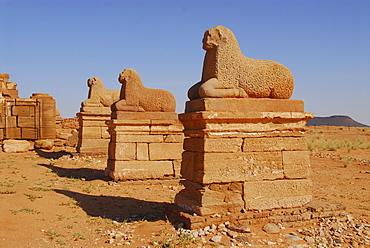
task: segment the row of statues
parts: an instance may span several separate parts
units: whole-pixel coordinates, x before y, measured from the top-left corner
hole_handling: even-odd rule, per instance
[[[222,26],[216,26],[206,31],[203,40],[203,48],[206,52],[204,60],[202,76],[201,81],[192,86],[187,93],[190,100],[202,98],[260,98],[289,99],[293,93],[294,85],[294,80],[292,74],[285,66],[273,61],[248,58],[242,54],[239,45],[235,36],[231,30]],[[118,80],[122,85],[121,90],[111,90],[105,89],[103,82],[98,78],[95,77],[88,79],[89,92],[88,99],[82,103],[82,107],[93,106],[111,106],[113,111],[128,111],[139,112],[143,111],[152,112],[174,112],[176,108],[176,102],[174,97],[169,91],[154,89],[149,89],[144,87],[139,75],[134,69],[125,69],[119,76]]]

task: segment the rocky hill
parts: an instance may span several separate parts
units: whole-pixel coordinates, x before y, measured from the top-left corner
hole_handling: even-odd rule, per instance
[[[360,123],[354,120],[350,117],[349,116],[337,115],[332,115],[334,116],[326,117],[315,117],[307,122],[307,126],[340,126],[359,127],[370,127],[370,126]]]

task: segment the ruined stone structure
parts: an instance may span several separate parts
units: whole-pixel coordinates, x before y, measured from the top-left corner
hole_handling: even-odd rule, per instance
[[[175,199],[178,209],[166,211],[180,216],[188,228],[197,228],[218,222],[237,221],[249,224],[264,221],[304,221],[312,218],[315,205],[308,207],[312,199],[309,154],[304,134],[306,121],[312,118],[313,114],[304,112],[304,101],[286,99],[291,96],[293,88],[293,78],[288,69],[276,62],[250,59],[241,54],[235,38],[231,31],[221,26],[206,31],[203,41],[203,47],[206,51],[203,69],[202,81],[190,88],[188,93],[191,100],[186,103],[185,113],[178,116],[183,124],[185,136],[181,168],[182,182],[185,188],[176,195]],[[327,211],[333,211],[332,207],[324,206]],[[276,214],[271,219],[271,213]]]
[[[178,119],[178,114],[174,112],[176,108],[176,101],[172,94],[168,91],[156,89],[149,89],[144,87],[137,72],[131,69],[126,69],[119,75],[119,80],[122,85],[120,97],[122,99],[112,105],[112,119],[108,122],[110,137],[108,164],[106,170],[107,175],[116,181],[119,180],[155,178],[161,178],[179,176],[183,141],[183,127],[181,123]]]
[[[98,78],[94,77],[87,80],[87,84],[89,88],[88,99],[81,103],[81,108],[77,116],[79,120],[79,129],[77,147],[76,146],[77,152],[87,154],[108,154],[108,145],[110,136],[107,130],[108,128],[106,121],[110,120],[111,114],[111,105],[120,99],[120,90],[115,90],[105,89],[103,82]]]
[[[56,104],[54,99],[49,94],[35,93],[29,98],[18,98],[18,92],[16,89],[17,83],[8,82],[9,74],[0,74],[0,89],[1,93],[0,102],[0,140],[9,139],[40,140],[47,139],[56,139]]]

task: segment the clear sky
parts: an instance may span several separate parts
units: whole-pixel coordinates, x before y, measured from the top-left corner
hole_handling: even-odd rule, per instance
[[[144,1],[136,0],[0,0],[0,73],[10,73],[10,81],[18,83],[19,97],[28,98],[33,93],[48,93],[55,98],[62,117],[74,117],[88,93],[87,78],[99,77],[108,89],[120,89],[121,85],[117,80],[119,73],[126,68],[135,69],[140,75],[145,86],[151,88],[165,89],[171,91],[177,99],[177,112],[183,113],[188,88],[200,80],[204,54],[201,41],[205,30],[218,25],[222,25],[232,30],[236,36],[242,51],[247,57],[273,60],[281,63],[290,69],[295,79],[295,90],[292,98],[305,101],[305,110],[318,116],[347,115],[362,123],[370,125],[370,0],[364,0],[212,0],[148,0]]]

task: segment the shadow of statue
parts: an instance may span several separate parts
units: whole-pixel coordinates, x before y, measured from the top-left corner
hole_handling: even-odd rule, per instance
[[[40,149],[35,149],[35,152],[41,157],[49,159],[59,159],[61,157],[66,155],[72,157],[72,154],[68,152],[64,151],[52,152],[47,152]]]
[[[64,168],[53,165],[47,164],[38,164],[40,165],[50,169],[56,174],[60,177],[73,178],[81,179],[85,179],[86,181],[90,181],[99,179],[101,180],[108,181],[112,180],[112,179],[106,176],[104,170],[95,169],[89,168]]]
[[[77,203],[89,216],[96,217],[100,217],[122,222],[130,222],[146,220],[153,222],[160,220],[165,220],[165,216],[163,212],[163,208],[173,204],[162,202],[145,201],[127,197],[106,196],[100,195],[90,195],[66,190],[54,189],[54,191],[58,193],[74,199],[79,203]]]

